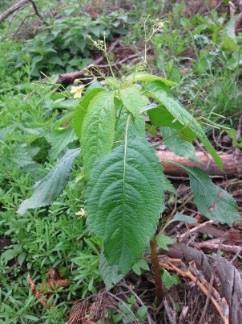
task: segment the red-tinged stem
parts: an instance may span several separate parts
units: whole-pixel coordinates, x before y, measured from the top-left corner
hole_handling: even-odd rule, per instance
[[[151,256],[152,270],[154,277],[156,293],[157,302],[159,305],[162,301],[164,295],[162,282],[160,270],[159,259],[158,261],[157,243],[155,239],[150,241]]]

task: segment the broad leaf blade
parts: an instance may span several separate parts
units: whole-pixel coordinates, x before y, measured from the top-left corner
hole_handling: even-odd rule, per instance
[[[119,110],[118,115],[116,122],[115,129],[115,143],[121,144],[120,143],[124,141],[123,140],[124,137],[127,120],[129,113],[125,110],[123,108]],[[132,118],[130,122],[129,127],[128,134],[130,138],[141,137],[145,137],[145,123],[144,116],[139,114],[136,118]]]
[[[72,128],[66,128],[68,129],[57,130],[52,133],[48,134],[46,137],[48,142],[51,144],[50,157],[51,160],[56,160],[65,149],[67,148],[70,143],[74,142],[77,138]]]
[[[99,271],[101,275],[107,289],[109,290],[116,284],[124,277],[124,275],[119,273],[119,269],[118,269],[117,265],[110,266],[107,261],[104,255],[102,254],[101,253],[99,264]]]
[[[95,165],[88,185],[86,206],[88,217],[89,229],[104,240],[104,253],[107,259],[110,264],[116,264],[123,273],[127,272],[142,254],[144,250],[155,231],[161,212],[164,207],[163,188],[162,183],[164,176],[159,163],[152,148],[144,140],[138,139],[131,140],[127,145],[122,145],[118,147],[111,153]]]
[[[73,128],[77,136],[80,137],[81,135],[82,129],[82,125],[88,108],[89,104],[94,97],[104,89],[100,88],[96,87],[98,88],[93,88],[88,91],[87,92],[81,100],[76,109],[74,113],[73,120],[73,124],[72,122]]]
[[[113,93],[103,91],[96,95],[90,103],[82,126],[81,143],[83,150],[83,162],[85,171],[87,175],[88,175],[95,161],[101,158],[106,154],[110,152],[113,145],[114,138],[115,122],[115,110]]]
[[[150,103],[149,102],[148,98],[143,95],[137,85],[133,85],[120,91],[120,97],[125,108],[132,114],[134,118],[140,114],[141,109],[148,105]]]
[[[196,135],[191,129],[186,127],[181,123],[163,106],[158,106],[154,108],[149,110],[148,113],[151,123],[155,126],[160,127],[160,126],[164,127],[168,127],[179,131],[185,139],[189,141],[194,141],[192,140],[196,139]]]
[[[183,156],[189,159],[196,160],[195,149],[191,142],[188,141],[183,138],[178,130],[166,127],[162,127],[161,130],[164,143],[169,150],[180,156]]]
[[[162,104],[175,119],[177,121],[186,128],[190,129],[200,140],[204,146],[211,155],[219,167],[221,168],[223,167],[223,163],[216,151],[207,138],[202,128],[195,118],[184,108],[182,106],[179,102],[170,97],[166,92],[161,90],[158,91],[150,89],[150,94],[152,98]]]
[[[201,170],[196,168],[187,167],[185,168],[189,173],[191,188],[194,196],[194,200],[198,209],[203,215],[212,220],[222,223],[231,224],[235,222],[240,220],[240,214],[237,207],[236,202],[230,194],[213,183],[209,177],[205,172]]]
[[[146,72],[137,72],[130,75],[126,78],[127,81],[136,82],[147,82],[158,81],[158,83],[162,84],[167,87],[170,87],[175,85],[175,82],[172,81],[161,77],[150,74]]]
[[[32,209],[46,206],[51,204],[60,194],[64,188],[67,181],[75,158],[79,155],[80,151],[79,149],[73,149],[66,152],[66,153],[56,166],[56,167],[49,172],[41,181],[36,184],[34,191],[31,197],[23,201],[20,206],[18,210],[18,214],[23,215],[28,209]]]

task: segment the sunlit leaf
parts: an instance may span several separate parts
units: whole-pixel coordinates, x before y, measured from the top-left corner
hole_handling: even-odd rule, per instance
[[[148,105],[149,101],[148,98],[143,95],[137,85],[133,85],[120,91],[120,97],[125,108],[132,114],[134,118],[138,116],[140,113],[141,109]]]
[[[87,110],[83,123],[82,128],[81,139],[81,143],[83,151],[83,162],[86,175],[88,175],[92,167],[95,162],[106,154],[110,152],[113,145],[114,138],[115,124],[116,117],[115,114],[114,97],[112,92],[102,91],[93,98],[90,103]]]
[[[175,85],[175,82],[166,79],[161,77],[150,74],[146,72],[137,72],[130,75],[126,78],[127,81],[136,82],[146,82],[157,81],[164,85],[165,86],[170,87]]]
[[[162,127],[161,130],[164,143],[168,149],[178,155],[194,160],[196,160],[195,149],[191,142],[188,141],[183,138],[182,139],[182,135],[178,130],[166,127]]]
[[[93,88],[88,91],[87,92],[80,101],[76,108],[73,118],[73,120],[72,124],[76,134],[79,138],[81,136],[82,128],[83,121],[87,111],[88,107],[88,106],[91,101],[98,93],[102,91],[102,88],[96,87],[94,88]]]
[[[165,125],[172,128],[172,123],[177,121],[180,124],[185,128],[191,130],[199,139],[202,143],[206,149],[211,155],[216,163],[221,168],[223,167],[223,163],[221,159],[214,148],[209,141],[200,125],[194,117],[176,100],[169,96],[166,91],[160,90],[155,90],[151,88],[149,91],[150,96],[157,101],[174,117],[174,121],[169,125]],[[162,119],[162,116],[159,117]]]

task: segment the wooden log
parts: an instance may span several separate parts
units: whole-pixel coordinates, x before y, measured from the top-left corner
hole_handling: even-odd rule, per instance
[[[77,79],[85,78],[85,74],[87,73],[89,69],[100,63],[104,58],[101,56],[102,57],[98,57],[95,61],[84,68],[82,70],[69,72],[65,73],[59,75],[57,82],[58,84],[67,85],[71,84]]]
[[[186,175],[186,171],[181,167],[180,167],[173,163],[178,163],[184,165],[184,166],[197,167],[202,169],[212,176],[227,176],[242,175],[242,151],[235,153],[237,154],[219,153],[219,154],[224,164],[224,169],[222,170],[219,169],[211,157],[206,153],[200,151],[196,152],[197,162],[189,160],[185,158],[168,151],[157,151],[157,155],[163,167],[166,174],[177,176],[182,176]]]

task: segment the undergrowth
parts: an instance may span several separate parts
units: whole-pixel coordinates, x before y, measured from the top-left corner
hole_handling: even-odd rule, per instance
[[[234,122],[237,118],[240,110],[241,94],[241,81],[239,77],[239,66],[241,66],[241,36],[237,36],[232,32],[235,22],[234,17],[229,21],[225,14],[221,16],[215,11],[210,12],[206,17],[198,14],[192,17],[183,17],[184,7],[180,5],[175,5],[171,14],[164,18],[164,23],[163,32],[153,38],[153,42],[155,49],[155,63],[159,71],[168,78],[178,83],[178,93],[182,101],[196,114],[204,118],[204,123],[212,121],[231,126],[235,126]]]

